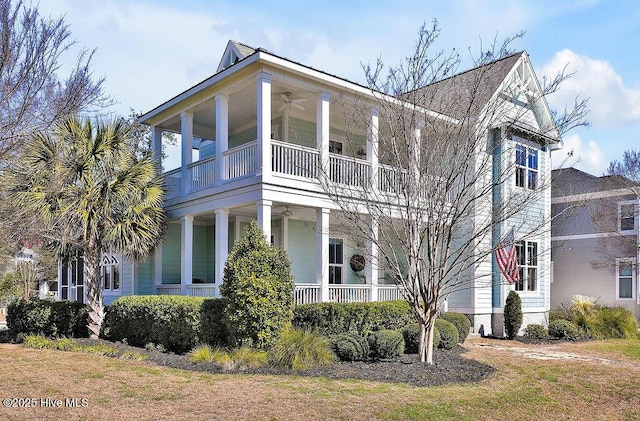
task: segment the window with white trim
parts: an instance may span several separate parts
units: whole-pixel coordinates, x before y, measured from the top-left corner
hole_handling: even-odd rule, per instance
[[[344,248],[342,239],[330,238],[329,241],[329,284],[342,284],[343,274],[343,266],[344,265],[343,250]]]
[[[533,241],[518,241],[516,244],[516,250],[518,261],[519,279],[515,284],[515,290],[523,292],[534,292],[537,290],[538,260],[538,243]]]
[[[631,231],[635,231],[635,202],[622,202],[618,203],[618,229],[620,232]]]
[[[516,144],[516,166],[515,183],[517,187],[532,189],[536,189],[538,182],[538,149],[530,148],[520,144]]]
[[[635,281],[634,264],[633,260],[627,259],[623,259],[621,260],[617,260],[616,265],[616,279],[617,299],[622,300],[629,299],[633,299],[635,295],[634,287],[635,285]]]
[[[121,268],[120,260],[118,255],[111,253],[104,253],[101,262],[101,280],[104,292],[116,292],[120,290]]]

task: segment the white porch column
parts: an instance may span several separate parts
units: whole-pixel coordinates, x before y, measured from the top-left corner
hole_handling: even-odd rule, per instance
[[[215,210],[216,219],[215,226],[215,282],[217,285],[217,289],[216,287],[218,298],[220,295],[220,287],[223,283],[224,269],[228,254],[228,239],[229,209],[223,208]]]
[[[369,161],[371,170],[371,190],[377,191],[379,187],[379,160],[378,153],[379,131],[379,112],[377,108],[373,108],[371,114],[371,118],[369,126],[369,130],[366,147],[366,152],[367,160]]]
[[[156,287],[156,293],[158,292],[157,289],[159,285],[162,285],[162,279],[163,275],[162,266],[163,259],[162,252],[162,243],[156,246],[154,253],[154,283]]]
[[[366,266],[366,281],[370,286],[370,295],[369,300],[372,302],[378,301],[378,291],[379,269],[379,248],[377,243],[379,232],[379,223],[377,218],[372,217],[371,224],[371,237],[367,245],[368,251],[367,249],[368,256]]]
[[[192,163],[193,137],[193,112],[183,112],[181,115],[181,169],[182,191],[184,195],[189,192],[191,188],[191,182],[188,169],[188,165]]]
[[[193,268],[193,223],[194,219],[193,215],[186,215],[181,218],[181,278],[182,294],[187,296],[188,286],[192,284]]]
[[[325,302],[329,301],[329,220],[330,210],[325,208],[318,208],[316,212],[316,283],[320,285],[320,301]]]
[[[321,177],[329,177],[329,128],[330,124],[329,120],[330,102],[330,94],[327,92],[321,92],[317,97],[317,105],[316,109],[317,113],[317,120],[316,124],[317,130],[317,148],[320,152],[320,173]]]
[[[271,219],[272,201],[268,200],[260,200],[256,202],[257,208],[257,221],[259,225],[263,231],[266,238],[267,243],[271,245]]]
[[[257,76],[257,171],[257,175],[262,177],[263,183],[270,178],[272,170],[272,165],[271,161],[272,157],[271,148],[271,75],[263,72]]]
[[[215,138],[216,157],[215,164],[216,173],[215,178],[215,184],[218,185],[224,183],[226,170],[224,164],[223,154],[228,150],[228,128],[229,96],[221,94],[215,96],[216,131]]]
[[[163,131],[161,127],[156,126],[152,126],[151,131],[152,137],[152,141],[151,145],[153,158],[157,161],[158,170],[161,174],[163,172],[162,163],[162,141]]]

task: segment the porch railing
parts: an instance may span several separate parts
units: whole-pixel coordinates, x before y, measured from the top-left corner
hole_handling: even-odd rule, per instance
[[[336,154],[330,154],[329,163],[329,177],[331,181],[339,184],[343,184],[351,186],[356,186],[365,187],[369,183],[370,177],[370,162],[356,158],[348,157]]]
[[[253,141],[228,150],[223,154],[225,173],[225,179],[232,179],[252,174],[255,174],[256,170],[257,141]]]
[[[294,291],[294,301],[296,305],[303,304],[309,304],[316,303],[320,302],[320,285],[316,284],[296,284]]]
[[[407,170],[381,164],[379,167],[379,176],[378,187],[380,191],[387,193],[400,194],[402,186],[406,185],[408,174]]]
[[[215,181],[215,156],[206,159],[194,162],[188,166],[188,172],[191,183],[191,190],[194,191],[214,185]]]
[[[158,285],[156,286],[157,290],[158,295],[181,295],[182,293],[182,288],[181,284],[161,284],[163,285]]]
[[[169,171],[164,174],[164,181],[167,192],[165,197],[168,199],[177,197],[181,195],[181,170],[182,169],[179,168]]]
[[[315,149],[293,144],[272,140],[272,168],[273,172],[278,173],[307,178],[317,178],[319,165],[319,151]]]
[[[210,284],[197,284],[187,285],[187,293],[189,296],[206,297],[217,297],[217,288],[216,284],[208,283]]]
[[[344,303],[351,302],[369,302],[369,295],[370,285],[358,285],[342,284],[340,285],[329,285],[329,300],[332,302]]]
[[[395,285],[378,285],[378,301],[388,301],[401,300],[405,297],[403,297],[401,288]]]

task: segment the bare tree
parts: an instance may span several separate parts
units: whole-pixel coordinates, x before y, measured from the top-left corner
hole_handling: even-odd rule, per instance
[[[414,53],[384,76],[385,67],[380,60],[375,66],[364,66],[373,99],[344,98],[346,135],[355,150],[362,141],[362,133],[368,133],[366,154],[374,162],[369,171],[356,171],[347,175],[335,172],[331,160],[321,163],[323,189],[340,208],[339,217],[349,236],[371,253],[367,258],[373,270],[382,271],[400,286],[421,327],[420,360],[432,363],[433,328],[441,297],[483,284],[491,287],[491,257],[498,245],[497,228],[509,224],[516,227],[520,238],[551,228],[548,209],[535,207],[549,192],[550,178],[545,170],[535,174],[521,171],[522,161],[539,157],[524,155],[510,139],[515,135],[546,147],[560,141],[560,133],[546,106],[545,97],[555,91],[568,75],[560,74],[541,87],[531,72],[517,73],[523,78],[505,81],[512,68],[526,59],[526,55],[509,51],[512,37],[501,44],[495,43],[474,59],[475,69],[453,76],[461,62],[458,52],[430,54],[440,30],[435,21],[431,27],[422,25]],[[575,109],[567,110],[556,118],[563,130],[584,123],[586,101],[576,101]],[[537,127],[531,123],[532,112],[549,114],[549,126]],[[515,176],[526,188],[511,188]],[[359,177],[358,183],[345,183],[343,177]]]
[[[143,124],[139,122],[139,117],[143,114],[132,109],[130,109],[130,114],[124,120],[130,128],[130,145],[139,159],[147,155],[151,155],[152,151],[152,138],[151,127]],[[167,159],[166,150],[166,146],[169,145],[175,146],[177,143],[177,138],[176,134],[167,131],[163,131],[162,154],[162,160]]]
[[[71,47],[75,44],[68,27],[62,18],[53,19],[42,17],[35,6],[25,5],[22,1],[0,0],[0,162],[5,161],[30,134],[50,127],[52,123],[62,117],[108,105],[111,100],[102,93],[103,78],[94,79],[91,70],[92,51],[82,50],[78,56],[76,63],[65,78],[60,77],[60,60],[63,54],[70,52]]]

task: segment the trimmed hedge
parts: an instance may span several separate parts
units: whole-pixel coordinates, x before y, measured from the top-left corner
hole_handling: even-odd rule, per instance
[[[507,338],[512,339],[517,336],[523,322],[523,315],[521,307],[521,299],[519,295],[516,291],[511,290],[506,299],[504,310],[504,325]]]
[[[402,332],[405,342],[405,353],[413,354],[417,354],[419,350],[420,332],[420,324],[414,323],[403,328]],[[433,349],[437,349],[439,347],[441,338],[438,329],[434,326],[433,339]]]
[[[8,305],[6,322],[11,335],[15,337],[20,334],[26,335],[39,334],[51,337],[88,337],[88,313],[85,305],[78,302],[65,300],[61,301],[43,300],[36,298],[25,300],[14,301]]]
[[[458,331],[455,325],[448,321],[440,318],[435,319],[435,327],[437,328],[440,335],[439,348],[448,349],[452,349],[458,345],[459,341],[459,336]]]
[[[223,342],[227,339],[223,337],[224,329],[220,321],[221,306],[218,299],[206,299],[198,297],[159,295],[151,296],[127,296],[118,298],[109,306],[105,319],[105,334],[112,340],[126,340],[130,345],[141,346],[151,343],[162,345],[167,350],[180,353],[188,351],[201,341],[216,345]]]
[[[543,325],[537,324],[530,324],[525,327],[524,332],[524,336],[529,338],[538,339],[543,339],[548,338],[548,330]]]
[[[555,320],[549,323],[548,334],[552,337],[561,338],[559,339],[576,340],[581,337],[580,331],[577,325],[571,321],[565,320],[559,319],[561,320]]]
[[[332,349],[338,358],[343,361],[363,361],[367,360],[370,352],[369,344],[367,338],[355,333],[344,333],[333,336],[330,338]]]
[[[396,357],[402,355],[405,349],[404,337],[400,331],[387,329],[371,332],[368,338],[369,345],[371,352],[371,356],[375,358],[379,358],[383,359]]]
[[[456,326],[459,336],[459,340],[461,343],[465,341],[468,336],[471,329],[471,323],[468,317],[461,313],[455,312],[446,312],[437,317],[447,321],[448,321]]]
[[[366,337],[371,331],[386,329],[399,330],[415,321],[414,317],[407,302],[403,300],[396,301],[360,303],[323,303],[299,305],[294,308],[293,326],[314,330],[323,335],[329,336],[349,332],[356,333]]]

